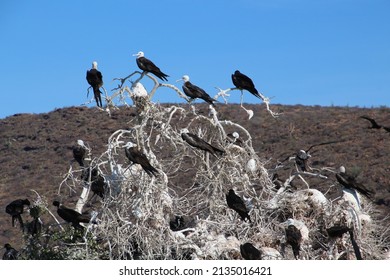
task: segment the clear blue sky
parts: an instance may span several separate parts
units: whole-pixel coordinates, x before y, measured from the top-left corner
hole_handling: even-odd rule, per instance
[[[141,50],[164,72],[170,75],[169,82],[181,86],[176,80],[187,74],[193,83],[203,88],[211,95],[216,94],[215,86],[226,88],[232,87],[231,74],[237,69],[251,77],[259,91],[272,98],[272,103],[287,104],[354,106],[390,106],[390,1],[384,0],[203,0],[186,1],[178,0],[154,1],[143,0],[133,1],[105,1],[1,0],[0,5],[0,91],[1,101],[0,118],[17,113],[39,113],[70,106],[77,106],[87,101],[85,73],[93,60],[97,60],[104,79],[105,87],[109,91],[118,84],[111,80],[116,77],[124,77],[138,69],[133,54]],[[185,102],[170,90],[160,90],[154,97],[154,101],[167,102]],[[243,101],[251,103],[262,103],[246,92]],[[239,103],[239,92],[232,92],[229,103]]]

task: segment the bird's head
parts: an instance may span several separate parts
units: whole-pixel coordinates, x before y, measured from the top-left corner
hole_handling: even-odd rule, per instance
[[[60,202],[56,200],[54,201],[53,202],[53,206],[59,207],[60,206]]]
[[[92,62],[92,67],[93,69],[97,69],[98,65],[99,64],[95,61]]]
[[[183,128],[180,130],[180,134],[187,133],[189,133],[189,130],[187,128]]]
[[[144,57],[144,52],[140,51],[136,54],[134,54],[132,55],[138,57],[136,58]]]
[[[310,157],[312,156],[304,150],[300,150],[297,154],[297,157],[303,160],[305,160],[309,158]]]
[[[80,147],[85,147],[85,144],[83,140],[79,139],[77,141],[77,145],[82,146]]]
[[[340,166],[339,169],[340,174],[341,173],[345,173],[346,171],[346,170],[344,166]]]
[[[182,81],[186,82],[190,80],[190,79],[188,75],[183,75],[182,78],[177,80],[176,82]]]
[[[238,139],[239,137],[239,133],[237,132],[233,132],[232,135],[235,139]]]

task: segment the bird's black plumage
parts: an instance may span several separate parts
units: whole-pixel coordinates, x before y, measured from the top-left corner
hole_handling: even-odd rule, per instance
[[[330,238],[341,238],[343,235],[344,234],[350,231],[350,228],[344,225],[335,225],[325,230]]]
[[[185,94],[193,100],[197,98],[201,99],[205,101],[215,107],[215,105],[214,103],[216,100],[210,97],[208,93],[207,93],[201,88],[193,84],[189,81],[189,77],[186,75],[182,77],[184,82],[182,88]]]
[[[237,195],[236,194],[233,189],[230,189],[226,195],[226,199],[228,207],[232,209],[237,212],[243,221],[245,221],[245,219],[249,219],[248,220],[251,224],[252,222],[250,218],[249,213],[243,200]]]
[[[253,94],[255,96],[261,99],[261,97],[254,85],[253,81],[247,76],[241,73],[240,71],[236,70],[231,76],[233,84],[235,85],[235,87],[241,90],[246,90]]]
[[[286,239],[286,243],[290,245],[291,245],[293,252],[295,258],[297,259],[299,256],[300,249],[300,245],[302,240],[302,236],[300,230],[296,227],[293,225],[289,225],[285,230]]]
[[[97,167],[91,168],[93,167],[89,167],[83,170],[82,178],[88,185],[90,182],[90,188],[93,193],[98,196],[102,198],[104,198],[105,195],[108,188],[108,185],[104,178],[101,174]]]
[[[225,151],[216,147],[213,146],[202,139],[198,136],[185,130],[184,129],[181,133],[181,135],[182,139],[190,145],[194,147],[210,153],[211,154],[216,157],[221,156],[225,153]]]
[[[168,75],[164,73],[150,60],[145,57],[143,52],[139,52],[136,56],[137,56],[136,61],[137,64],[140,69],[146,72],[149,72],[153,74],[162,80],[163,80],[167,81],[167,77],[169,77]]]
[[[15,225],[15,221],[18,220],[21,228],[24,229],[24,224],[21,215],[24,211],[24,206],[28,206],[30,205],[30,201],[27,199],[18,199],[11,202],[11,203],[6,206],[5,210],[7,214],[11,215],[12,219],[12,224],[13,228]]]
[[[6,243],[4,246],[4,247],[6,250],[6,251],[3,255],[2,260],[17,260],[18,258],[18,251],[12,247],[9,243]]]
[[[352,176],[343,172],[340,172],[335,175],[338,182],[343,186],[348,189],[353,189],[366,196],[367,198],[372,199],[375,194],[374,192],[362,184],[356,181],[355,177]]]
[[[259,250],[250,243],[248,242],[249,243],[241,244],[240,247],[240,252],[243,259],[248,260],[260,260],[262,259],[262,255],[260,250]]]
[[[128,147],[125,146],[125,154],[128,159],[132,162],[138,164],[140,164],[143,169],[148,175],[153,176],[157,176],[158,172],[158,170],[151,165],[146,155],[141,151],[135,147],[134,146]]]
[[[87,70],[86,77],[88,84],[92,87],[97,106],[99,107],[103,107],[102,104],[100,87],[104,86],[103,85],[103,78],[102,73],[98,70],[97,69],[97,64],[98,63],[94,62],[92,64],[92,68],[89,70]]]
[[[82,223],[89,223],[91,218],[89,215],[83,214],[80,213],[63,205],[58,201],[53,201],[53,205],[57,207],[57,213],[61,218],[67,222],[72,224],[73,228],[80,229],[84,228],[79,224]]]

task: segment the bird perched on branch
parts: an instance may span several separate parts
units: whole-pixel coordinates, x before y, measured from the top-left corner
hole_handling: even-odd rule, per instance
[[[240,246],[240,252],[242,257],[246,260],[261,260],[262,258],[262,254],[260,250],[259,250],[250,243],[249,242],[241,245]]]
[[[153,74],[162,80],[163,80],[167,81],[167,77],[169,77],[168,75],[164,73],[150,60],[145,57],[143,52],[141,51],[136,54],[132,55],[135,56],[136,56],[136,62],[138,66],[142,71],[149,72]]]
[[[350,231],[350,228],[344,225],[335,225],[325,230],[330,238],[341,238],[343,235],[344,234]]]
[[[97,62],[93,60],[92,65],[92,69],[91,69],[87,71],[86,76],[87,81],[92,88],[94,93],[95,100],[98,107],[102,107],[101,93],[102,93],[99,88],[103,86],[103,80],[102,73],[98,70],[97,69]]]
[[[180,80],[184,81],[182,88],[185,94],[189,97],[190,97],[191,101],[197,98],[199,98],[205,101],[215,107],[214,103],[216,100],[212,98],[201,88],[191,83],[188,75],[184,75]]]
[[[18,220],[20,225],[21,229],[24,230],[24,224],[21,215],[24,211],[24,206],[30,206],[30,201],[27,199],[18,199],[13,201],[5,207],[7,208],[5,209],[7,214],[11,215],[12,219],[12,226],[15,227],[15,220]]]
[[[144,153],[138,149],[137,149],[135,144],[131,142],[129,142],[124,146],[125,150],[125,154],[128,159],[132,162],[138,164],[140,164],[144,171],[150,176],[157,176],[158,172],[158,170],[151,165],[147,157]]]
[[[72,150],[74,159],[78,162],[81,167],[84,167],[84,159],[86,155],[87,151],[87,149],[84,143],[84,141],[79,139],[78,141],[77,139],[77,145],[73,146]]]
[[[308,160],[311,156],[309,153],[310,150],[315,147],[325,145],[342,142],[342,140],[338,140],[336,141],[332,141],[315,144],[311,146],[306,150],[300,150],[296,153],[295,158],[295,162],[299,169],[304,172],[308,171],[308,163],[307,165]]]
[[[91,167],[89,167],[83,171],[82,177],[86,183],[91,183],[90,188],[94,195],[90,198],[92,199],[95,194],[103,199],[107,190],[108,186],[107,183],[104,178],[100,173],[97,167],[95,167],[91,169]]]
[[[247,209],[245,204],[243,200],[235,193],[233,189],[230,189],[226,195],[226,199],[228,207],[236,211],[244,222],[246,218],[252,225],[252,222],[250,218],[248,209]]]
[[[344,187],[348,189],[352,189],[359,192],[360,193],[370,199],[372,199],[375,194],[374,192],[362,184],[356,181],[356,178],[346,173],[344,165],[340,167],[340,172],[335,175],[338,182]]]
[[[17,260],[18,258],[18,251],[12,247],[9,243],[6,243],[4,246],[4,247],[6,250],[6,251],[3,255],[2,260]]]
[[[241,73],[241,72],[237,70],[234,72],[235,73],[231,75],[232,81],[236,88],[242,91],[242,90],[246,90],[248,91],[255,96],[261,99],[262,99],[256,88],[252,80],[247,76]]]
[[[287,244],[291,245],[293,252],[295,258],[298,259],[300,250],[300,246],[302,239],[302,235],[300,231],[295,225],[291,224],[290,223],[286,229],[285,228],[286,242]]]
[[[225,153],[225,151],[216,147],[213,146],[202,139],[198,136],[194,134],[189,132],[188,129],[185,128],[180,130],[181,135],[182,139],[190,145],[194,147],[210,153],[211,154],[216,157],[221,156]]]
[[[361,116],[359,117],[367,120],[371,123],[371,127],[368,128],[373,129],[379,129],[383,128],[384,129],[388,132],[390,132],[390,127],[385,127],[381,125],[378,124],[374,119],[367,116]]]
[[[63,205],[58,201],[53,201],[53,205],[57,207],[57,213],[61,218],[67,222],[72,224],[72,226],[76,229],[83,229],[83,227],[79,224],[82,223],[89,223],[91,219],[90,215],[82,214]]]

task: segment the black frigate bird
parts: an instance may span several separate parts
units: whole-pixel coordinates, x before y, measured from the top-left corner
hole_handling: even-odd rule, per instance
[[[72,226],[76,229],[83,229],[83,227],[79,224],[82,223],[89,223],[91,219],[91,217],[90,216],[86,214],[82,214],[78,212],[63,205],[58,201],[53,201],[53,205],[57,207],[57,213],[61,218],[67,222],[72,224]]]
[[[138,164],[140,164],[144,171],[150,176],[157,176],[158,172],[158,170],[151,165],[147,157],[142,151],[138,149],[134,143],[130,142],[129,142],[124,146],[125,150],[125,154],[128,159],[132,162]]]
[[[226,195],[226,199],[228,207],[236,211],[244,222],[247,218],[251,225],[252,223],[252,222],[250,218],[248,209],[247,209],[245,204],[243,200],[237,195],[236,194],[233,189],[230,189]]]
[[[302,240],[302,236],[300,230],[292,224],[290,224],[285,230],[286,239],[286,243],[290,245],[291,245],[293,252],[295,258],[298,259],[300,250],[300,245]]]
[[[197,148],[210,153],[216,157],[221,156],[226,152],[223,150],[213,146],[202,139],[198,136],[194,134],[189,132],[188,129],[181,129],[180,133],[183,140],[193,147]]]
[[[167,77],[169,77],[168,75],[164,73],[150,60],[145,57],[143,52],[141,51],[136,54],[132,55],[137,57],[136,60],[136,62],[138,66],[142,71],[149,72],[153,74],[162,80],[163,80],[167,81]]]
[[[77,140],[77,145],[73,146],[72,148],[73,154],[73,158],[78,162],[81,167],[84,167],[84,159],[86,155],[87,151],[87,149],[83,141],[83,140],[78,139],[80,140]]]
[[[243,259],[248,260],[261,260],[262,258],[262,254],[260,250],[259,250],[250,243],[248,242],[244,244],[241,244],[240,247],[240,252]]]
[[[20,225],[21,229],[24,230],[24,224],[21,215],[24,211],[24,207],[25,205],[28,206],[30,205],[30,201],[27,199],[18,199],[13,201],[5,207],[7,208],[5,209],[7,214],[11,215],[12,219],[12,226],[15,227],[15,220],[18,220]]]
[[[340,167],[340,172],[335,175],[338,182],[344,187],[348,189],[352,189],[357,191],[363,195],[365,195],[367,198],[372,199],[375,194],[373,191],[368,189],[367,187],[360,183],[356,181],[355,177],[354,177],[350,175],[345,172],[345,168],[343,167],[344,166]]]
[[[261,99],[261,97],[256,88],[252,80],[247,76],[241,73],[241,72],[237,70],[234,72],[235,73],[231,75],[232,81],[236,88],[242,91],[242,90],[246,90],[253,94],[255,96]]]
[[[371,127],[368,128],[373,129],[379,129],[383,128],[384,129],[388,132],[390,132],[390,127],[386,127],[378,124],[374,119],[367,116],[361,116],[359,117],[367,120],[371,123]]]
[[[6,250],[6,251],[3,255],[2,260],[17,260],[18,258],[18,251],[12,247],[9,243],[6,243],[4,246],[4,247]]]
[[[231,143],[241,147],[243,146],[243,142],[239,137],[241,136],[236,132],[232,132],[234,133],[229,133],[226,135],[226,139],[228,143]]]
[[[191,98],[191,101],[197,98],[199,98],[205,101],[215,107],[214,103],[216,100],[212,98],[201,88],[191,83],[188,75],[184,75],[179,81],[182,80],[184,81],[182,88],[184,92],[187,96]]]
[[[103,85],[103,80],[102,73],[98,70],[97,69],[97,62],[96,61],[92,62],[92,68],[89,70],[87,70],[86,77],[88,84],[92,87],[97,106],[101,108],[102,106],[101,94],[100,87],[104,86]]]
[[[93,168],[89,167],[85,169],[84,169],[82,174],[82,178],[88,185],[90,182],[90,188],[93,193],[93,196],[89,199],[91,200],[95,194],[103,199],[104,199],[104,197],[108,188],[108,185],[104,178],[101,174],[97,167]]]

